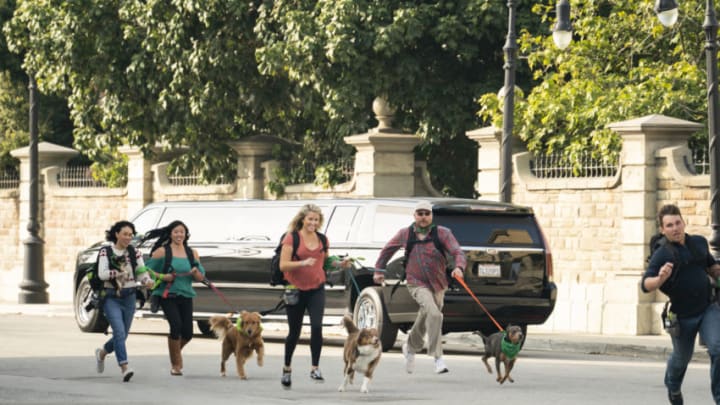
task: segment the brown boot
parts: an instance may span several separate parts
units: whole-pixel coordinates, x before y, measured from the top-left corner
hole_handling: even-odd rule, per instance
[[[182,371],[183,367],[182,349],[184,348],[189,341],[185,339],[181,338],[180,341],[179,351],[178,366],[178,370]]]
[[[182,362],[181,347],[181,343],[180,339],[173,339],[168,336],[168,346],[171,364],[171,375],[178,376],[182,376]]]

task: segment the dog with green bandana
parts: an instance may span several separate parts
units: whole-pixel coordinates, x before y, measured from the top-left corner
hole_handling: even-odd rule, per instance
[[[497,382],[503,384],[506,380],[510,382],[514,382],[510,374],[522,345],[524,335],[521,327],[516,325],[508,325],[504,331],[497,332],[487,337],[481,334],[480,335],[483,339],[485,350],[482,360],[486,367],[488,372],[492,374],[492,369],[487,360],[491,357],[495,357],[495,366],[497,373]],[[503,364],[505,370],[504,375],[501,371],[500,364]]]

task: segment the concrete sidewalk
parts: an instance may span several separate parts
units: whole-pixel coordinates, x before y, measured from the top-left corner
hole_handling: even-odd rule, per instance
[[[633,336],[582,334],[548,333],[537,329],[530,326],[525,346],[528,350],[622,356],[626,357],[665,360],[668,356],[672,349],[670,338],[666,335],[655,335]],[[0,316],[4,314],[17,314],[33,316],[63,316],[74,317],[72,304],[20,304],[4,302],[0,302]],[[483,347],[481,338],[473,333],[452,333],[444,336],[445,351],[463,353],[482,352]],[[709,357],[705,348],[696,345],[693,361],[700,362],[709,362]],[[338,339],[341,343],[342,329],[338,328],[330,327],[325,334],[327,339]],[[278,327],[275,334],[282,335],[282,327]],[[270,334],[274,328],[266,328]]]

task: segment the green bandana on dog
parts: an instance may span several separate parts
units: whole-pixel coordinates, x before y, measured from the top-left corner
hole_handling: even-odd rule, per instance
[[[507,339],[507,333],[503,331],[503,337],[501,343],[501,348],[503,353],[507,358],[511,360],[516,357],[520,350],[520,343],[515,344]]]

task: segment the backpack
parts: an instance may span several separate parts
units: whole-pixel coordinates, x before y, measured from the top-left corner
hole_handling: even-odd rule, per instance
[[[418,240],[415,234],[414,229],[414,224],[408,228],[408,238],[406,243],[404,256],[403,263],[403,267],[407,263],[410,253],[415,245],[421,243],[427,243],[431,241],[433,242],[437,250],[444,256],[446,255],[446,250],[440,241],[437,230],[437,226],[432,226],[428,235],[424,240]]]
[[[162,271],[163,274],[174,271],[171,265],[173,256],[172,254],[172,250],[169,245],[164,245],[165,256],[164,263]],[[191,268],[198,265],[195,259],[194,254],[192,250],[189,246],[185,245],[184,246],[187,258],[190,263]]]
[[[113,254],[111,245],[101,247],[95,262],[86,273],[86,276],[93,292],[99,295],[104,287],[104,281],[99,278],[98,269],[99,258],[102,250],[105,250],[105,253],[109,261]],[[135,271],[137,267],[137,263],[136,250],[132,245],[128,245],[126,249],[130,260],[131,268]]]
[[[280,256],[282,248],[282,241],[285,237],[287,233],[283,233],[280,239],[280,241],[275,250],[275,255],[271,258],[270,267],[270,286],[282,285],[286,285],[289,283],[285,280],[283,272],[280,269]],[[299,235],[297,231],[292,231],[293,242],[291,259],[298,259],[296,252],[299,246],[300,240]],[[324,253],[328,251],[327,237],[322,233],[316,232],[322,245]]]

